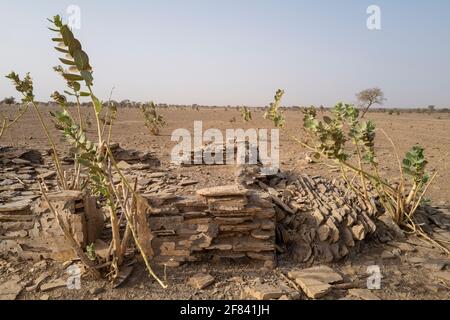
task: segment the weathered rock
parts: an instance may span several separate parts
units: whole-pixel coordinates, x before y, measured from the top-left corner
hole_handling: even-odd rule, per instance
[[[212,284],[215,280],[215,278],[208,274],[198,273],[190,278],[188,282],[189,285],[196,289],[202,290],[206,288]]]
[[[437,279],[443,280],[448,284],[450,284],[450,272],[445,271],[441,271],[439,272],[435,272],[433,273],[433,277]]]
[[[127,170],[131,168],[131,165],[127,163],[128,162],[121,160],[123,161],[121,161],[117,163],[117,167],[122,170]]]
[[[244,290],[245,294],[249,297],[258,300],[263,300],[278,299],[287,293],[282,289],[281,289],[269,284],[263,284],[257,283],[256,285],[247,287]]]
[[[3,214],[26,214],[30,212],[30,201],[23,200],[23,201],[12,202],[0,205],[0,213]]]
[[[330,284],[338,282],[343,280],[342,276],[329,267],[324,265],[315,266],[310,268],[299,270],[293,270],[288,272],[288,276],[293,279],[300,277],[308,278],[318,280],[322,282]]]
[[[237,185],[227,185],[229,186],[224,186],[214,187],[197,190],[197,194],[202,196],[209,197],[231,196],[245,196],[249,194],[249,190]]]
[[[18,295],[19,295],[23,288],[21,284],[19,279],[12,279],[0,284],[0,300],[15,300]]]
[[[380,298],[367,289],[363,289],[353,288],[355,289],[351,289],[348,291],[349,295],[357,298],[363,300],[381,300]]]
[[[109,258],[109,246],[107,243],[100,239],[97,239],[94,244],[94,246],[95,254],[99,257],[104,260],[108,260]]]
[[[179,185],[182,186],[188,186],[198,184],[198,181],[194,180],[184,180],[180,182]]]
[[[316,299],[324,296],[329,293],[332,287],[330,284],[338,282],[343,280],[342,276],[329,267],[323,265],[301,270],[294,270],[289,272],[288,276],[298,284],[309,298]]]
[[[148,214],[150,229],[155,237],[152,242],[152,246],[155,252],[155,263],[166,265],[175,263],[177,265],[186,261],[195,261],[210,257],[237,259],[246,257],[267,262],[273,263],[274,259],[275,223],[275,211],[262,193],[246,190],[241,187],[233,185],[218,188],[212,191],[200,192],[209,196],[181,197],[174,196],[168,197],[147,197],[151,205]]]
[[[63,287],[64,287],[68,284],[62,279],[55,279],[57,280],[48,281],[50,282],[41,285],[40,287],[40,291],[44,292],[52,290]]]
[[[47,180],[45,179],[50,179],[56,176],[56,171],[47,171],[49,172],[42,173],[37,176],[38,179]]]
[[[25,289],[27,292],[34,291],[37,289],[42,282],[51,276],[51,273],[49,272],[45,272],[39,276],[33,283],[34,284],[25,288]]]
[[[321,281],[309,278],[299,277],[295,279],[295,281],[309,298],[314,299],[320,298],[324,296],[330,292],[332,287],[329,284],[321,282]]]
[[[352,227],[351,230],[353,237],[356,240],[363,240],[365,236],[365,230],[364,225],[360,224]]]

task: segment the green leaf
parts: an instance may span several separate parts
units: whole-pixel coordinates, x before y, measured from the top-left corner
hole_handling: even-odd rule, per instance
[[[411,166],[411,162],[410,160],[405,158],[404,160],[403,158],[403,166],[410,168],[409,167]]]
[[[79,92],[81,88],[80,83],[76,82],[73,82],[72,85],[72,89],[73,87],[74,91]]]
[[[83,97],[89,97],[90,95],[90,93],[88,92],[79,92],[80,96]]]
[[[86,83],[86,85],[91,86],[93,83],[93,79],[92,72],[90,71],[84,70],[80,72],[80,73],[83,78],[83,79]]]
[[[65,49],[58,47],[54,47],[56,50],[62,53],[69,54],[69,51]]]
[[[72,45],[75,39],[74,36],[72,32],[67,25],[63,25],[60,29],[60,32],[63,39],[65,45],[69,47],[71,43]]]
[[[83,81],[84,79],[81,75],[73,74],[64,73],[63,76],[66,80],[71,81]]]
[[[103,106],[102,105],[101,101],[96,97],[92,95],[92,99],[94,104],[95,111],[98,115],[101,111]]]
[[[65,64],[68,65],[74,66],[75,64],[75,62],[67,59],[61,58],[59,58],[60,61]]]
[[[70,54],[73,56],[75,51],[77,50],[81,50],[82,47],[80,42],[76,39],[72,39],[74,40],[68,45]]]
[[[74,60],[76,65],[80,71],[84,70],[88,70],[90,69],[89,62],[89,58],[88,56],[83,50],[79,49],[77,50],[75,50],[73,54]]]
[[[86,167],[90,167],[91,165],[90,161],[86,159],[84,159],[80,157],[77,160],[80,164]]]

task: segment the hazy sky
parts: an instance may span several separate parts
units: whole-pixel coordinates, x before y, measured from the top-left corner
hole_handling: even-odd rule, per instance
[[[34,78],[36,98],[47,101],[54,90],[63,90],[63,81],[51,70],[57,63],[58,54],[52,49],[51,33],[45,19],[59,13],[67,19],[66,8],[73,3],[81,8],[81,28],[74,33],[81,40],[94,68],[95,90],[101,98],[107,99],[111,88],[115,86],[114,99],[153,100],[160,103],[226,105],[267,105],[277,88],[285,88],[286,94],[283,103],[287,105],[331,105],[339,101],[354,102],[356,92],[368,87],[379,86],[384,90],[390,107],[422,107],[431,104],[441,107],[450,107],[450,0],[421,1],[409,0],[384,1],[378,0],[307,1],[223,0],[105,1],[95,0],[0,0],[0,37],[2,45],[0,52],[0,98],[15,94],[10,82],[2,76],[12,70],[22,74],[29,70]],[[381,8],[381,31],[371,31],[366,28],[367,7],[374,4]]]

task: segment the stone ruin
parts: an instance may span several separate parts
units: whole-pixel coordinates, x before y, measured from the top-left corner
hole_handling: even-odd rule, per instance
[[[365,202],[340,181],[285,172],[269,175],[262,174],[260,165],[239,167],[235,185],[216,187],[198,190],[195,196],[164,193],[142,194],[148,202],[147,219],[152,235],[151,246],[154,253],[153,262],[168,266],[177,266],[186,262],[213,259],[229,258],[233,259],[248,258],[261,261],[270,268],[276,264],[276,250],[285,251],[296,261],[311,264],[315,262],[329,262],[341,259],[358,248],[358,243],[376,231],[375,217]],[[31,259],[49,258],[64,261],[76,258],[44,200],[33,201],[39,197],[35,180],[49,178],[48,168],[39,163],[39,154],[23,152],[3,159],[1,194],[6,194],[8,199],[0,202],[0,255]],[[108,225],[104,226],[104,212],[96,206],[96,200],[79,192],[66,191],[49,194],[51,201],[70,223],[73,236],[82,247],[94,242],[96,249],[108,252],[110,237]],[[10,173],[23,182],[30,182],[31,188],[24,191],[21,184],[8,179]],[[15,168],[10,168],[11,161],[15,161]]]
[[[63,262],[75,258],[74,253],[57,223],[56,219],[49,209],[45,201],[39,201],[33,209],[26,200],[13,203],[0,205],[0,237],[1,241],[0,248],[0,255],[14,255],[23,259],[38,260],[46,258]],[[65,191],[48,194],[49,200],[67,222],[70,227],[72,235],[78,244],[82,247],[94,242],[100,237],[103,230],[104,220],[101,210],[97,208],[96,199],[77,191]]]
[[[375,231],[376,227],[360,199],[347,194],[345,188],[337,182],[317,177],[280,175],[254,179],[259,188],[245,188],[239,184],[198,190],[195,196],[160,195],[147,197],[148,203],[147,220],[153,236],[151,243],[154,253],[153,262],[168,266],[177,266],[185,262],[226,258],[248,258],[263,261],[268,268],[276,265],[275,253],[276,239],[280,245],[285,245],[291,255],[296,261],[310,263],[317,261],[328,262],[335,261],[347,256],[357,243]],[[0,231],[2,242],[0,254],[15,254],[23,258],[38,259],[42,257],[65,261],[75,257],[45,202],[41,201],[33,211],[25,204],[17,203],[0,206]],[[98,248],[104,248],[100,239],[103,227],[103,213],[96,207],[95,199],[84,196],[81,192],[68,191],[49,194],[50,201],[64,216],[70,224],[73,236],[82,247],[94,242]]]
[[[272,177],[266,177],[257,181],[258,185],[270,194],[274,202],[277,215],[277,237],[280,243],[285,244],[294,260],[311,264],[316,261],[325,262],[337,261],[347,256],[363,240],[376,232],[375,217],[363,200],[351,191],[342,183],[336,180],[329,180],[318,176],[312,177],[304,175],[281,173]],[[371,199],[375,203],[375,199]]]
[[[197,196],[185,197],[169,196],[164,198],[158,197],[148,199],[151,206],[148,215],[149,225],[155,237],[152,242],[155,255],[154,261],[168,265],[178,265],[182,262],[202,260],[213,258],[249,258],[264,261],[265,265],[272,267],[275,263],[275,213],[270,199],[267,194],[258,191],[245,189],[237,185],[226,186],[203,189],[197,191]]]
[[[259,148],[257,144],[253,144],[246,140],[229,139],[226,143],[218,142],[209,142],[199,147],[192,150],[186,159],[179,164],[183,166],[210,165],[224,165],[228,163],[237,163],[238,157],[242,157],[242,163],[252,163],[260,165],[261,161],[259,154]],[[219,158],[223,161],[216,164],[215,157],[220,154]],[[207,163],[208,155],[213,163]],[[243,151],[242,155],[239,154],[239,150]],[[199,159],[197,163],[195,159]]]

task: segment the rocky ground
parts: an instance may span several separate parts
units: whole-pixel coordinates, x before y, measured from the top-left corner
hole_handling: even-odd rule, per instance
[[[153,280],[149,278],[142,264],[137,261],[129,279],[118,288],[114,288],[107,282],[94,280],[88,275],[81,277],[80,289],[69,290],[66,285],[69,275],[65,266],[48,261],[43,261],[35,263],[11,262],[0,260],[0,297],[14,299],[195,299],[284,299],[301,300],[314,298],[329,299],[440,299],[446,300],[450,298],[450,272],[448,271],[449,259],[416,238],[412,237],[405,242],[394,242],[382,245],[366,244],[359,254],[346,258],[344,261],[328,265],[332,270],[314,270],[308,273],[287,259],[279,256],[279,266],[274,270],[263,269],[260,264],[235,261],[220,263],[195,263],[185,264],[180,267],[167,270],[168,289],[163,289]],[[382,277],[380,290],[367,290],[367,279],[374,274],[368,268],[374,265],[379,265]],[[157,268],[159,275],[164,273],[163,268]],[[323,283],[319,286],[313,281],[318,279]],[[204,275],[195,281],[190,278],[199,278],[199,273]],[[301,269],[305,274],[298,273]]]
[[[0,260],[0,298],[19,299],[224,299],[450,299],[450,285],[449,258],[438,249],[411,235],[405,239],[380,241],[380,237],[367,238],[359,247],[337,263],[326,263],[330,270],[323,267],[305,271],[306,264],[293,261],[290,252],[279,252],[277,269],[265,269],[261,263],[245,261],[200,262],[188,263],[176,268],[155,267],[159,275],[165,275],[170,287],[164,290],[148,276],[138,256],[131,262],[131,274],[116,289],[106,282],[94,280],[84,273],[81,278],[80,289],[67,289],[70,265],[77,265],[76,261],[68,262],[63,265],[50,261],[31,262]],[[270,127],[259,114],[253,114],[254,123],[247,124],[230,122],[233,117],[240,118],[236,110],[203,110],[199,112],[191,109],[179,110],[166,110],[162,113],[169,125],[162,130],[161,136],[156,137],[149,135],[136,109],[120,110],[112,140],[121,144],[117,156],[124,161],[121,165],[133,175],[139,178],[139,188],[142,193],[155,194],[159,192],[193,194],[200,188],[233,183],[235,179],[235,166],[177,166],[170,163],[170,152],[174,143],[170,141],[170,133],[176,128],[191,128],[194,120],[204,120],[204,129],[214,127],[222,129],[230,127]],[[450,150],[450,139],[446,134],[450,118],[446,113],[438,117],[433,115],[401,114],[402,115],[372,114],[371,118],[397,142],[402,153],[415,143],[423,144],[429,157],[431,169],[439,169],[439,174],[429,193],[433,205],[449,218],[450,196],[448,157]],[[0,141],[2,145],[20,145],[39,150],[38,154],[31,154],[29,158],[1,168],[0,191],[3,200],[34,201],[39,194],[36,179],[43,179],[51,189],[54,184],[54,169],[48,160],[38,165],[26,162],[40,156],[47,157],[47,147],[37,121],[31,112]],[[289,139],[289,134],[297,133],[295,126],[299,124],[301,115],[290,110],[287,115],[288,123],[287,131],[281,135],[281,149],[282,169],[313,175],[319,175],[332,179],[337,175],[320,164],[310,162],[307,154]],[[393,175],[396,169],[395,158],[387,142],[381,136],[376,150],[387,159],[382,169],[384,174]],[[367,290],[367,280],[373,279],[373,266],[379,266],[382,278],[380,290]],[[449,239],[449,226],[445,220],[432,226],[439,236]],[[62,142],[59,149],[66,158],[66,164],[69,168],[71,156]]]

